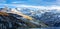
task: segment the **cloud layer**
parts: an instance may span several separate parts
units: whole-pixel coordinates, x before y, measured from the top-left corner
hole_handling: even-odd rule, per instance
[[[55,5],[47,6],[34,6],[30,5],[18,4],[3,4],[5,5],[1,4],[0,3],[0,7],[2,5],[3,6],[7,6],[13,8],[19,7],[22,8],[20,7],[32,8],[44,9],[60,9],[60,6]]]

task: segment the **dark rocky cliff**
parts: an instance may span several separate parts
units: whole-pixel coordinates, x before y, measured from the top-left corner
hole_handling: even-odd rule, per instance
[[[30,22],[28,21],[30,20],[23,20],[26,19],[21,16],[16,14],[9,13],[1,12],[0,13],[0,29],[13,29],[26,28],[30,28],[41,27],[38,25],[34,24]]]

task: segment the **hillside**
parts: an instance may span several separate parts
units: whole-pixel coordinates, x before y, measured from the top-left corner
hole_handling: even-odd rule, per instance
[[[5,13],[5,12],[0,12],[0,29],[3,29],[4,28],[4,29],[18,29],[18,28],[40,28],[42,26],[42,27],[46,27],[43,23],[40,23],[43,24],[43,25],[38,25],[38,24],[36,24],[36,23],[38,23],[37,21],[35,24],[33,20],[30,21],[30,20],[28,20],[22,16],[16,14],[13,14],[13,13]],[[43,26],[44,25],[44,26]]]
[[[20,10],[14,8],[10,9],[3,8],[2,10],[1,8],[0,17],[0,28],[3,29],[1,28],[10,29],[14,29],[27,28],[40,28],[53,27],[60,27],[59,23],[60,25],[60,12],[59,14],[60,9],[59,11],[55,9],[51,10],[47,10],[37,9],[33,8],[35,9],[24,8],[23,10],[23,8]]]

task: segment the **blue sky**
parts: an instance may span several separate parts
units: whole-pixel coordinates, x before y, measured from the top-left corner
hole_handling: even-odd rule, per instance
[[[6,4],[20,4],[29,5],[40,6],[47,6],[56,5],[60,5],[60,0],[0,0],[0,5],[3,4],[1,5]]]
[[[0,0],[0,5],[1,3],[4,4],[22,4],[33,5],[56,5],[56,0]]]
[[[35,8],[48,9],[59,9],[60,11],[60,0],[0,0],[0,7],[2,7],[7,6],[11,8],[22,7],[31,7]]]

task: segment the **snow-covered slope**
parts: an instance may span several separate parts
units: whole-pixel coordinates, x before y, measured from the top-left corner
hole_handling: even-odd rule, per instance
[[[34,19],[42,21],[50,26],[55,26],[51,24],[54,24],[60,22],[60,11],[59,13],[60,9],[43,9],[32,7],[18,7],[16,8],[7,9],[9,10],[5,12],[9,13],[13,13],[18,14],[24,16],[25,18],[27,18],[27,17],[25,17],[25,15],[27,16],[31,16],[29,17],[28,18],[28,19],[34,18]],[[49,25],[49,23],[50,23],[50,24]]]

